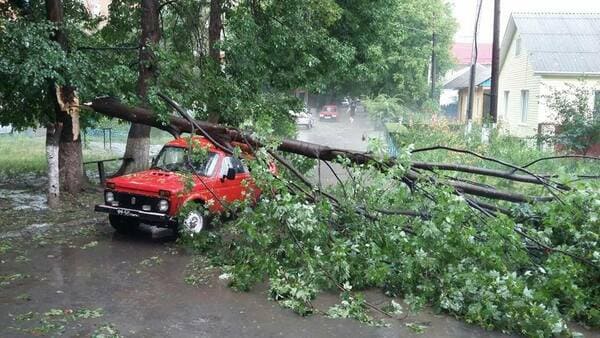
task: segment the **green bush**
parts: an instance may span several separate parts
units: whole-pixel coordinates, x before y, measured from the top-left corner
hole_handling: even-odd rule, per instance
[[[564,147],[569,151],[573,151],[579,153],[585,153],[590,146],[600,143],[600,112],[597,110],[600,106],[596,101],[594,105],[590,105],[590,95],[594,95],[594,90],[584,85],[577,85],[567,84],[565,89],[553,89],[551,94],[546,97],[548,107],[556,113],[556,117],[557,129],[555,135],[549,136],[541,136],[542,140],[547,141],[552,141]]]

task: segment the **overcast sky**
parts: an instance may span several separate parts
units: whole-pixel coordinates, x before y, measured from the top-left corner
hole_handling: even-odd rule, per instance
[[[600,13],[600,0],[501,0],[501,40],[504,33],[509,16],[511,12],[589,12]],[[453,4],[454,15],[459,23],[458,31],[455,37],[455,41],[466,42],[472,42],[476,13],[477,0],[446,0]],[[493,4],[494,0],[482,0],[483,2],[481,13],[479,33],[479,41],[484,42],[492,42]]]

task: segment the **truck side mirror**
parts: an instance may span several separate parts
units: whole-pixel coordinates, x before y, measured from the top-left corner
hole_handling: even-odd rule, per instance
[[[231,180],[235,179],[236,173],[236,169],[234,168],[228,168],[228,169],[226,177],[227,179]]]

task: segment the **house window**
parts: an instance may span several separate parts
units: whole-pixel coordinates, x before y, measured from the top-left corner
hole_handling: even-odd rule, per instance
[[[508,115],[509,101],[509,97],[510,91],[504,91],[504,116],[506,119]]]
[[[521,120],[522,124],[527,122],[528,115],[528,111],[529,91],[527,90],[521,90]]]
[[[519,37],[516,39],[515,46],[515,56],[519,56],[521,53],[521,37]]]

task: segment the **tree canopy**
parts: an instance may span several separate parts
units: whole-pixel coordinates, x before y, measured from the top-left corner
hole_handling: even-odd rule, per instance
[[[65,15],[65,20],[61,28],[69,38],[68,50],[63,50],[59,44],[51,38],[54,31],[57,27],[46,19],[46,10],[41,2],[27,2],[21,7],[11,4],[4,5],[3,11],[6,15],[0,17],[0,76],[3,80],[0,84],[0,124],[11,124],[16,128],[36,127],[53,121],[53,105],[50,97],[55,94],[49,92],[51,82],[61,86],[67,83],[77,88],[81,100],[91,99],[100,93],[111,92],[122,92],[122,89],[117,90],[118,85],[128,82],[130,75],[121,64],[108,62],[113,58],[106,58],[106,54],[99,50],[92,50],[94,46],[105,46],[96,29],[101,18],[92,18],[79,1],[66,0],[63,4]],[[85,114],[83,120],[91,120],[92,114]]]
[[[159,91],[165,92],[184,105],[193,108],[200,118],[208,114],[208,108],[217,110],[223,122],[237,125],[249,119],[271,123],[298,105],[291,94],[294,89],[301,88],[310,92],[332,95],[369,95],[384,94],[398,97],[406,104],[420,104],[426,100],[433,34],[436,34],[437,67],[441,75],[451,62],[448,50],[455,24],[446,5],[441,1],[408,0],[348,1],[312,1],[302,2],[287,0],[265,1],[221,2],[225,20],[220,47],[224,55],[223,65],[209,58],[207,22],[210,9],[207,1],[185,0],[175,2],[164,2],[161,6],[162,42],[152,47],[157,56],[155,61],[159,70],[156,83],[149,90],[150,103],[159,111],[166,110],[153,94]],[[83,101],[99,95],[109,95],[135,102],[140,9],[138,0],[112,0],[107,21],[100,26],[101,18],[93,18],[78,1],[66,0],[64,28],[71,44],[66,52],[50,39],[54,27],[45,20],[43,5],[25,3],[21,9],[14,3],[4,6],[3,11],[12,14],[1,17],[0,75],[4,78],[0,92],[2,116],[0,123],[23,128],[43,124],[48,120],[50,107],[47,101],[48,80],[64,83],[68,79],[78,90]],[[282,125],[275,128],[285,133],[291,132],[291,126]]]

